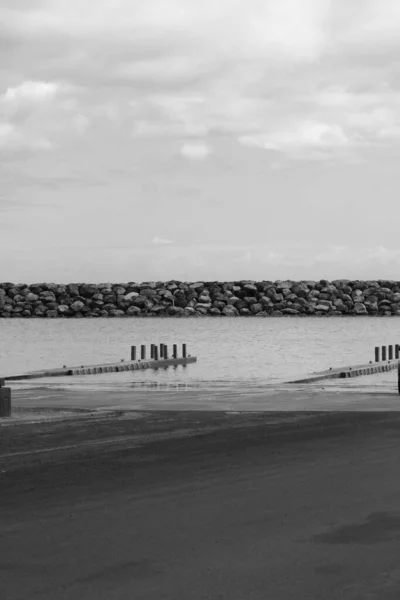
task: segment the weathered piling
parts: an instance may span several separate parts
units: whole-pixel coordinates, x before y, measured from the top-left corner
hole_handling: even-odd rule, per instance
[[[162,343],[160,343],[159,348],[159,352],[160,358],[164,358],[164,344]]]
[[[176,360],[178,353],[177,348],[177,344],[173,344],[173,358],[175,358]]]
[[[0,378],[0,418],[5,417],[11,417],[11,388],[5,386],[5,380]]]
[[[136,346],[131,346],[131,361],[136,360]]]
[[[396,344],[395,347],[395,359],[399,359],[399,344]]]
[[[151,344],[150,351],[150,358],[153,359],[154,359],[154,351],[155,345],[153,344]]]
[[[158,358],[158,346],[154,345],[153,351],[154,355],[153,357],[157,362]]]
[[[386,346],[382,346],[382,361],[388,360],[387,359],[387,348]]]
[[[380,349],[379,347],[375,347],[375,362],[380,362]]]
[[[393,345],[389,345],[388,348],[388,359],[391,360],[393,359]]]
[[[398,374],[398,392],[400,395],[400,363],[399,361],[397,370]]]
[[[187,357],[187,346],[186,344],[182,344],[182,357],[185,358]]]
[[[141,345],[141,360],[145,360],[146,358],[146,347],[145,345]]]
[[[168,359],[168,347],[165,343],[163,346],[163,357],[164,359]]]

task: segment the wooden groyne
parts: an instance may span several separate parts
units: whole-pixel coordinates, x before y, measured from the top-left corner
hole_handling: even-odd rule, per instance
[[[123,360],[113,363],[89,365],[84,365],[72,367],[63,366],[62,368],[46,369],[5,377],[2,380],[13,381],[28,380],[37,378],[70,376],[83,375],[93,375],[114,372],[134,371],[139,370],[165,368],[172,366],[184,365],[197,362],[197,357],[187,355],[187,344],[182,344],[182,356],[178,357],[177,345],[173,345],[173,354],[169,358],[168,347],[165,343],[159,345],[152,344],[150,348],[150,359],[146,360],[146,346],[141,345],[141,359],[136,359],[136,346],[131,346],[131,360],[127,361]]]

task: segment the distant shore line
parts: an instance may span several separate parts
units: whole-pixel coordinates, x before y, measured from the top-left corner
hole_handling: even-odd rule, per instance
[[[400,316],[400,281],[380,280],[342,280],[326,281],[257,281],[245,280],[230,282],[183,282],[175,280],[164,282],[152,282],[117,284],[108,283],[92,284],[84,283],[56,284],[50,283],[26,284],[0,283],[0,318],[74,318],[145,317],[254,316],[258,317],[307,316]]]

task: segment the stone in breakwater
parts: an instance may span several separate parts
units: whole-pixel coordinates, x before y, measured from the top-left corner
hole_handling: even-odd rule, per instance
[[[27,284],[0,283],[0,318],[90,318],[113,317],[145,317],[149,316],[170,317],[209,316],[221,317],[234,316],[261,317],[276,316],[334,316],[347,315],[362,316],[400,316],[400,281],[379,280],[375,281],[344,280],[328,281],[278,281],[184,282],[174,280],[165,282],[78,284],[70,283],[66,285],[49,283]]]

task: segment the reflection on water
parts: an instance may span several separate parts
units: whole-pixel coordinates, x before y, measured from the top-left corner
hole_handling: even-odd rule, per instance
[[[119,388],[163,390],[183,390],[191,388],[238,390],[251,387],[255,389],[269,384],[278,383],[315,371],[351,364],[361,364],[374,359],[374,346],[400,343],[400,320],[395,317],[289,318],[205,318],[194,319],[104,319],[94,320],[48,319],[20,319],[0,320],[0,375],[5,376],[46,368],[56,368],[62,366],[89,365],[129,360],[131,345],[169,344],[170,349],[175,342],[180,352],[182,342],[187,344],[189,353],[198,357],[198,363],[152,370],[44,379],[15,383],[12,387],[36,387],[98,389],[114,389]]]

